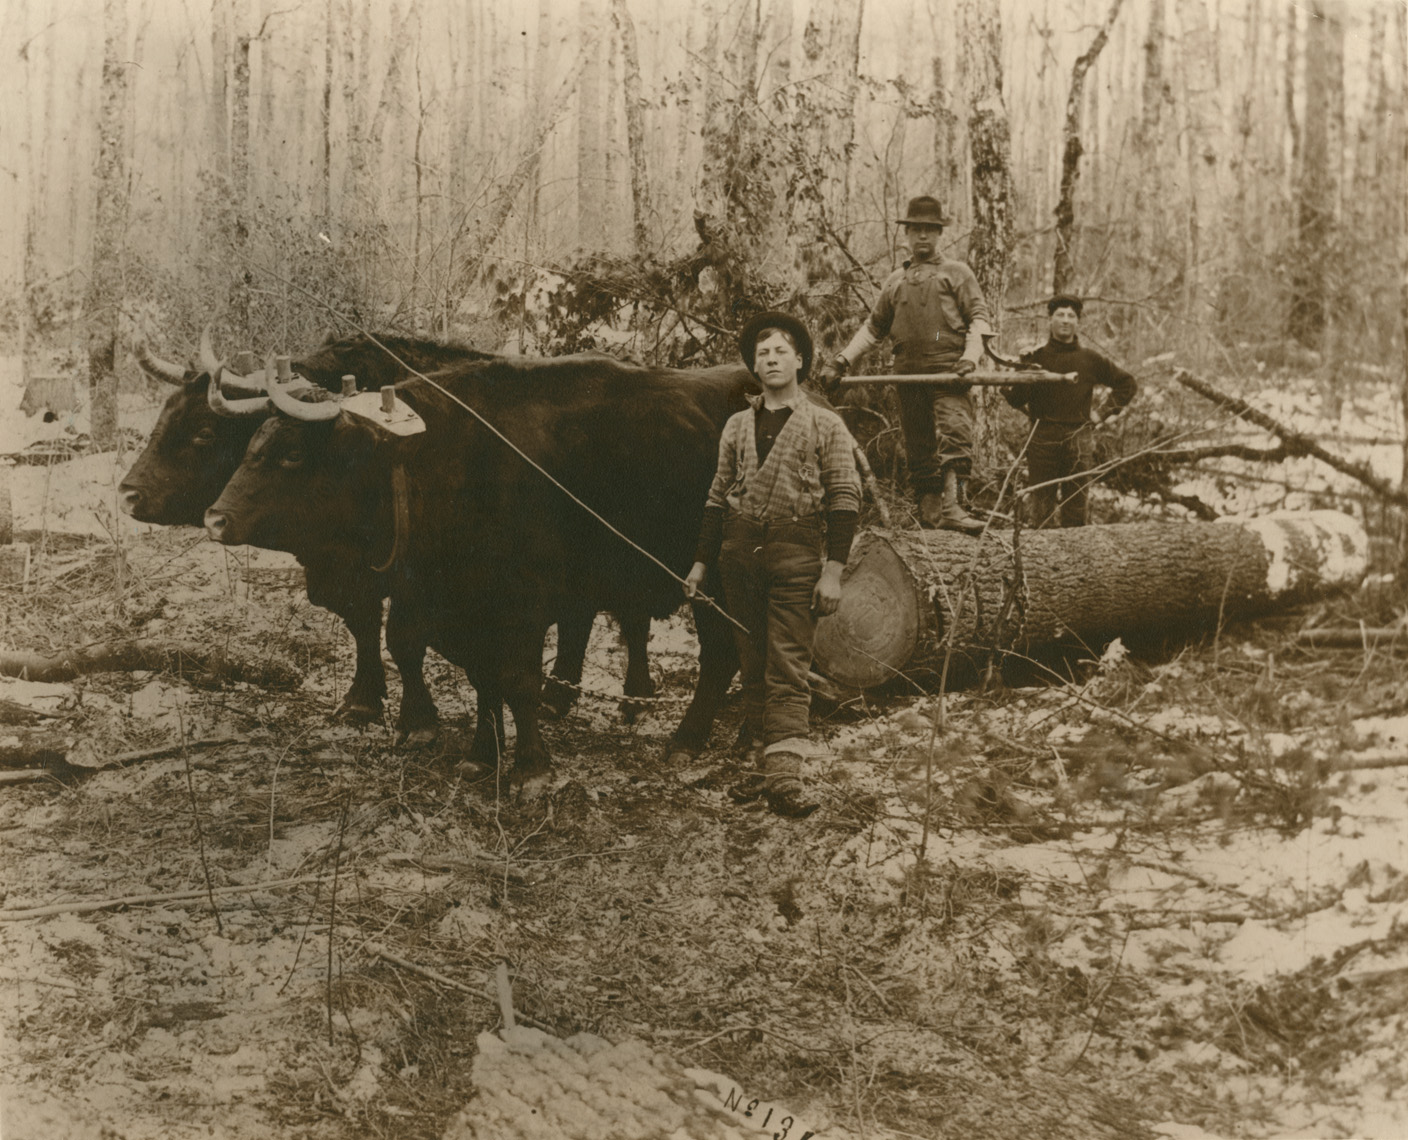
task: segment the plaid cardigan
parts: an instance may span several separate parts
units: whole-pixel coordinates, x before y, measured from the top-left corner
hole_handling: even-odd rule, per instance
[[[755,434],[756,412],[764,397],[750,397],[750,409],[736,413],[727,421],[720,441],[718,464],[706,505],[769,521],[800,518],[837,510],[859,511],[861,503],[861,482],[853,455],[854,441],[838,414],[813,402],[801,392],[786,404],[793,410],[762,465],[758,465]]]

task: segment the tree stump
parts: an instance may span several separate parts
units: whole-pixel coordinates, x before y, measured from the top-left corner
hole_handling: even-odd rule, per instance
[[[860,536],[844,577],[838,612],[818,622],[813,666],[819,674],[853,690],[873,687],[906,671],[938,671],[950,644],[961,654],[1027,653],[1046,645],[1075,640],[1093,646],[1113,637],[1160,629],[1187,628],[1301,602],[1359,582],[1367,566],[1367,535],[1354,519],[1336,511],[1316,511],[1205,523],[1136,523],[1036,531],[990,531],[978,538],[950,531],[868,531]]]

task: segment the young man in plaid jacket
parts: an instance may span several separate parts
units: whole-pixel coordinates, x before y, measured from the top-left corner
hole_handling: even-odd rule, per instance
[[[708,497],[694,566],[686,579],[685,593],[692,598],[703,581],[709,564],[718,560],[728,612],[749,632],[737,632],[745,708],[745,734],[761,770],[731,792],[740,803],[763,796],[774,812],[795,818],[810,814],[817,806],[802,787],[801,765],[808,752],[810,690],[808,680],[817,618],[834,612],[840,600],[842,574],[854,534],[862,492],[850,434],[837,413],[812,402],[798,385],[810,368],[814,348],[806,326],[787,314],[766,311],[752,318],[739,335],[742,359],[763,385],[763,392],[726,423],[720,444],[718,467]]]

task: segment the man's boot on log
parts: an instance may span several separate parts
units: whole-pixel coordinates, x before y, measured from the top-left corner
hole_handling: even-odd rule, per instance
[[[951,467],[945,470],[942,494],[927,493],[921,497],[919,506],[921,523],[925,528],[954,530],[966,533],[979,533],[983,528],[983,523],[966,512],[960,498],[960,481],[956,471]]]

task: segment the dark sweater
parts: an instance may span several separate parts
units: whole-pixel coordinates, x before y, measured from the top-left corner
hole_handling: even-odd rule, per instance
[[[1137,383],[1133,377],[1096,351],[1081,346],[1078,338],[1069,344],[1051,339],[1040,348],[1023,355],[1022,360],[1056,373],[1077,372],[1079,379],[1071,384],[1054,383],[1019,385],[1003,391],[1007,401],[1033,419],[1072,424],[1089,422],[1094,389],[1098,384],[1110,388],[1112,393],[1106,417],[1119,413],[1133,399],[1137,391]]]

